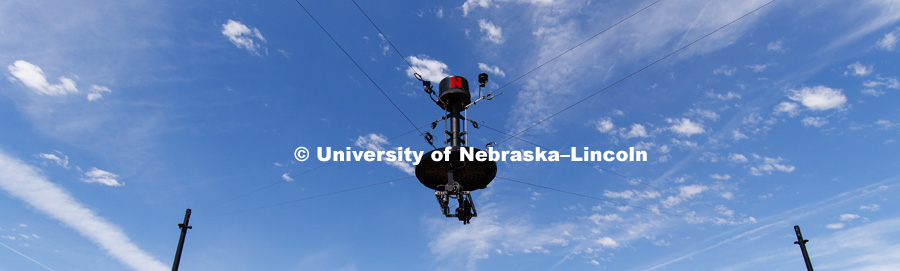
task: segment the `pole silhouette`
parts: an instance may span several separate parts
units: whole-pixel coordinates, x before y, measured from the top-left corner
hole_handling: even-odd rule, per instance
[[[181,230],[181,233],[176,251],[174,262],[172,267],[172,271],[177,271],[179,266],[183,247],[184,241],[186,236],[187,230],[192,228],[192,226],[188,226],[189,220],[191,213],[191,209],[186,209],[185,215],[183,223],[179,224],[178,225]]]
[[[800,229],[799,225],[795,225],[794,228],[798,241],[794,242],[794,243],[799,245],[801,249],[802,254],[804,258],[806,266],[808,271],[813,271],[813,269],[807,250],[807,249],[805,244],[810,240],[807,240],[803,239]]]

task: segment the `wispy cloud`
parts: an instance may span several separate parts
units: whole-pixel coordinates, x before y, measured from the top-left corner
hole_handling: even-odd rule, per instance
[[[39,94],[45,95],[56,96],[79,92],[78,91],[75,82],[69,78],[61,76],[58,79],[59,83],[51,84],[47,79],[42,69],[36,65],[23,60],[18,60],[7,67],[9,71],[15,79],[21,82],[27,87]]]
[[[827,120],[821,117],[815,117],[809,116],[804,118],[801,121],[804,126],[813,127],[819,128],[829,123],[828,122]]]
[[[755,166],[750,167],[750,173],[755,176],[770,175],[775,172],[780,172],[789,173],[795,171],[795,166],[789,165],[785,163],[785,159],[780,157],[776,158],[762,157],[754,154],[754,158],[760,162]]]
[[[251,28],[238,21],[228,20],[222,27],[221,33],[228,38],[230,42],[234,44],[238,48],[247,50],[254,54],[262,56],[258,51],[261,47],[260,42],[266,42],[266,40],[257,28]]]
[[[116,174],[96,168],[97,167],[93,167],[84,173],[87,178],[81,179],[85,182],[90,183],[97,183],[109,186],[122,186],[125,184],[118,181],[119,176]]]
[[[285,174],[281,175],[282,180],[289,182],[294,181],[294,179],[289,175],[287,174],[289,173],[283,173]]]
[[[622,133],[622,136],[625,138],[644,137],[648,137],[649,136],[644,126],[640,124],[633,124],[630,130],[626,133]]]
[[[495,66],[491,66],[484,63],[478,63],[478,66],[481,71],[487,72],[504,77],[506,76],[505,72],[500,69],[499,67]]]
[[[722,66],[714,70],[713,73],[715,75],[720,75],[731,76],[737,72],[737,68],[731,66],[725,65]]]
[[[785,52],[785,49],[783,47],[783,42],[780,40],[778,40],[768,43],[767,46],[766,45],[768,51],[777,52],[781,53]]]
[[[46,153],[41,153],[37,155],[40,158],[50,161],[54,162],[56,164],[65,168],[68,168],[69,162],[68,156],[59,151],[53,151],[57,153],[56,154]]]
[[[0,187],[12,196],[25,202],[40,211],[72,228],[98,245],[108,254],[134,270],[160,271],[169,269],[166,265],[158,261],[131,242],[122,229],[96,214],[96,213],[79,202],[59,186],[49,181],[35,168],[23,162],[0,151]]]
[[[792,100],[799,102],[811,110],[820,111],[839,108],[847,102],[847,98],[843,94],[841,89],[835,89],[819,85],[821,86],[809,87],[805,87],[798,90],[792,90],[792,94],[788,97]]]
[[[106,92],[108,93],[112,91],[107,87],[106,86],[92,85],[87,96],[87,100],[90,101],[94,101],[98,100],[102,98],[102,93]]]
[[[874,71],[874,67],[871,65],[867,66],[862,64],[858,61],[847,66],[848,71],[845,71],[844,75],[861,76],[866,76],[870,74]]]
[[[435,60],[426,55],[417,56],[410,56],[407,58],[414,68],[407,68],[406,73],[410,78],[414,78],[415,73],[418,72],[422,77],[425,80],[437,82],[448,76],[447,72],[448,68],[448,65],[438,60]]]
[[[367,135],[358,137],[355,143],[356,146],[367,150],[374,151],[385,151],[385,145],[390,144],[386,137],[380,134],[376,134],[372,133]],[[397,168],[405,172],[410,175],[415,175],[415,167],[411,164],[407,162],[401,161],[387,161],[386,159],[385,163],[392,166]]]
[[[891,32],[885,34],[882,39],[878,40],[876,44],[876,48],[888,51],[894,51],[898,43],[898,37],[900,37],[900,28]]]
[[[667,122],[673,125],[668,128],[672,131],[680,135],[689,137],[693,135],[705,133],[705,130],[701,124],[694,122],[689,119],[685,118],[680,119],[666,119],[666,123]]]
[[[479,25],[480,31],[485,35],[483,39],[492,42],[496,44],[503,44],[504,40],[502,32],[502,28],[493,24],[492,22],[483,19],[478,21]]]

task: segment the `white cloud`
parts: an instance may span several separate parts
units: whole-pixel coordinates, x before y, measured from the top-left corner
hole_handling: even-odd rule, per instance
[[[501,27],[494,25],[492,22],[482,19],[478,21],[479,23],[479,27],[481,32],[485,34],[484,39],[492,42],[496,44],[500,44],[504,42],[504,39],[502,35],[502,31]]]
[[[568,53],[543,68],[541,73],[529,78],[519,95],[510,115],[509,130],[520,130],[570,104],[569,97],[584,97],[593,91],[587,87],[570,78],[589,78],[604,74],[614,75],[619,68],[642,64],[644,59],[659,57],[661,52],[670,52],[676,44],[685,43],[699,36],[694,34],[712,31],[747,12],[759,7],[759,3],[747,1],[726,4],[701,1],[689,1],[676,5],[659,5],[645,10],[638,16],[619,25],[595,39]],[[532,39],[517,36],[516,42],[525,42],[536,45],[533,51],[522,54],[524,69],[530,68],[556,56],[597,33],[594,23],[583,24],[572,20],[572,16],[581,17],[606,18],[604,14],[617,13],[627,14],[635,11],[630,5],[607,5],[596,1],[573,5],[567,1],[554,1],[551,7],[541,7],[537,1],[527,1],[538,5],[515,12],[506,12],[502,9],[490,14],[503,17],[493,22],[521,22],[523,13],[528,15],[525,23],[516,24],[516,34],[530,28]],[[733,45],[759,17],[751,16],[745,18],[740,25],[734,25],[694,46],[673,56],[672,62],[716,51],[723,47]],[[502,25],[508,30],[512,26]],[[611,55],[618,56],[614,58],[605,57]]]
[[[286,51],[282,49],[277,49],[276,51],[282,54],[286,59],[290,59],[292,55],[291,53]]]
[[[898,124],[888,120],[879,120],[874,123],[879,126],[883,129],[889,129],[899,125]]]
[[[622,135],[626,138],[643,137],[648,137],[647,131],[646,130],[644,126],[640,124],[633,124],[630,131]]]
[[[665,207],[670,208],[705,191],[709,189],[709,187],[703,185],[697,184],[691,185],[678,187],[679,194],[674,196],[670,196],[661,202]]]
[[[51,161],[62,167],[67,168],[69,163],[68,156],[65,155],[59,151],[55,151],[59,156],[55,154],[49,154],[43,153],[36,155],[40,158]]]
[[[444,78],[449,76],[447,73],[448,65],[440,61],[431,59],[426,55],[421,55],[418,57],[414,56],[410,56],[407,58],[414,68],[407,68],[406,73],[411,78],[415,78],[414,74],[418,71],[424,80],[435,82],[438,82]]]
[[[521,217],[512,219],[511,212],[493,203],[487,203],[478,208],[479,212],[488,213],[493,215],[480,216],[472,224],[461,227],[456,223],[451,223],[442,217],[435,217],[427,221],[431,239],[428,243],[430,251],[438,261],[447,261],[447,267],[453,269],[477,270],[477,261],[487,259],[499,249],[506,252],[518,252],[541,247],[540,251],[549,250],[554,246],[566,246],[571,240],[571,232],[577,229],[572,223],[555,223],[549,226],[543,225],[539,226],[528,220]]]
[[[711,110],[699,109],[695,108],[690,110],[690,115],[699,116],[713,121],[718,120],[719,116],[717,113]]]
[[[719,154],[711,152],[703,152],[701,156],[699,158],[700,161],[708,161],[714,163],[716,163],[722,160]]]
[[[734,194],[731,192],[724,192],[719,195],[722,197],[722,198],[730,200],[734,199]]]
[[[462,5],[463,15],[467,17],[469,12],[476,7],[487,8],[490,6],[491,0],[468,0]]]
[[[863,83],[864,86],[869,88],[884,87],[892,89],[900,89],[900,82],[897,78],[885,77],[877,76],[877,80],[870,80]]]
[[[826,228],[831,229],[840,229],[844,228],[845,224],[843,223],[834,223],[832,224],[828,224],[827,223]]]
[[[714,70],[712,74],[717,75],[721,74],[726,76],[730,76],[737,72],[737,68],[735,67],[731,67],[727,65],[724,65]]]
[[[289,173],[284,173],[281,177],[283,180],[289,182],[294,181],[294,179],[289,175],[287,174]]]
[[[39,173],[38,169],[31,166],[0,151],[0,187],[12,196],[25,202],[37,210],[61,222],[95,243],[109,255],[135,270],[161,271],[170,269],[166,265],[150,256],[131,241],[122,229],[96,214],[94,211],[84,206],[59,186],[51,182]]]
[[[105,171],[97,168],[93,167],[83,174],[89,178],[83,178],[82,181],[89,183],[97,183],[109,186],[123,186],[124,184],[115,179],[119,177],[119,176],[110,172]]]
[[[487,72],[504,77],[506,76],[505,72],[500,69],[499,67],[495,66],[491,66],[484,63],[478,63],[478,66],[481,71]]]
[[[840,89],[834,89],[819,85],[821,86],[809,87],[805,87],[799,90],[792,90],[792,94],[788,97],[792,100],[799,102],[810,109],[819,111],[833,109],[841,107],[847,100]]]
[[[896,46],[898,42],[898,36],[900,36],[900,27],[896,30],[885,34],[883,38],[876,42],[876,48],[883,49],[881,50],[891,51],[895,50]]]
[[[610,214],[606,215],[594,214],[587,218],[592,221],[597,225],[601,225],[605,224],[602,222],[621,222],[624,220],[617,214]]]
[[[865,76],[871,74],[874,70],[873,66],[869,65],[870,66],[865,66],[858,61],[856,62],[851,64],[847,66],[848,70],[843,74],[847,75],[860,76]]]
[[[715,174],[708,175],[710,176],[710,178],[717,180],[727,180],[731,179],[731,176],[728,174],[721,175],[717,173]]]
[[[239,48],[247,50],[257,55],[260,55],[258,51],[261,45],[258,42],[266,42],[266,39],[262,36],[260,31],[256,28],[251,28],[238,21],[228,20],[227,23],[223,24],[221,32],[224,36],[228,37],[229,41]]]
[[[439,18],[443,18],[444,16],[444,12],[443,8],[439,8],[436,12],[436,17]]]
[[[595,127],[599,132],[603,133],[607,133],[613,131],[615,127],[610,118],[606,118],[599,120],[595,121]]]
[[[39,67],[33,64],[23,60],[16,60],[13,64],[8,66],[8,70],[13,76],[13,77],[38,94],[56,96],[79,92],[77,90],[75,82],[69,78],[61,76],[58,79],[60,83],[54,84],[49,83],[42,69]]]
[[[699,145],[695,142],[684,140],[684,141],[673,138],[670,140],[676,145],[691,148],[697,147]]]
[[[94,101],[102,98],[102,93],[105,92],[111,92],[111,91],[107,86],[92,85],[87,96],[87,100],[90,101]]]
[[[768,51],[779,52],[785,52],[785,51],[782,44],[784,43],[780,40],[772,42],[771,42],[767,44],[767,49]]]
[[[617,242],[613,239],[610,237],[603,237],[597,240],[596,241],[596,242],[604,247],[609,248],[615,248],[619,246],[618,242]]]
[[[669,127],[670,130],[680,135],[689,137],[696,134],[701,134],[705,132],[703,126],[698,123],[693,122],[689,119],[685,118],[679,119],[666,119],[667,122],[674,125]]]
[[[864,89],[860,91],[862,94],[878,97],[882,95],[886,94],[886,92],[874,89]]]
[[[729,161],[737,163],[744,163],[748,162],[748,161],[747,157],[741,154],[731,153],[733,154],[729,154]]]
[[[775,106],[774,111],[775,114],[780,114],[784,113],[791,117],[793,117],[799,114],[800,110],[799,105],[795,103],[784,101]]]
[[[744,139],[748,139],[749,137],[741,132],[737,129],[734,129],[732,132],[732,137],[735,141]]]
[[[756,166],[751,167],[750,170],[752,175],[757,176],[769,175],[776,171],[781,172],[789,173],[794,171],[795,167],[791,165],[787,165],[783,163],[784,159],[780,157],[776,158],[763,157],[755,158],[763,161],[760,163]]]
[[[848,213],[846,214],[841,214],[840,217],[840,221],[844,221],[845,222],[854,220],[859,218],[861,217],[857,214],[852,214]]]
[[[878,204],[872,204],[870,205],[862,205],[860,206],[860,210],[869,211],[879,211],[880,209],[880,205]]]
[[[734,215],[734,211],[730,209],[723,205],[717,205],[715,208],[718,213],[725,216],[729,216],[729,217]]]
[[[750,65],[744,66],[749,69],[750,69],[754,72],[759,73],[759,72],[763,72],[768,66],[767,64],[756,64],[754,65]]]
[[[710,92],[706,95],[709,97],[714,98],[725,101],[736,99],[740,99],[743,97],[739,94],[731,91],[729,91],[725,94],[718,94],[711,92]]]
[[[553,0],[467,0],[461,7],[464,16],[468,16],[468,13],[475,8],[479,7],[482,8],[489,8],[492,4],[496,7],[500,5],[491,3],[493,2],[506,2],[523,3],[539,5],[546,5],[559,1]]]
[[[660,197],[660,193],[655,191],[645,191],[643,192],[635,190],[626,190],[621,192],[617,192],[605,190],[603,194],[606,197],[612,198],[633,199],[637,200],[638,199],[652,199]]]
[[[805,117],[802,121],[802,122],[804,126],[820,127],[828,123],[826,119],[818,117],[813,117],[809,116],[811,117]]]
[[[692,185],[684,186],[679,187],[679,195],[682,197],[686,198],[690,198],[702,192],[707,190],[708,188],[707,186],[696,184]]]
[[[355,143],[355,145],[361,148],[372,151],[385,151],[384,145],[390,144],[385,136],[378,134],[372,133],[367,135],[358,137]],[[385,163],[389,165],[397,168],[405,172],[410,175],[415,175],[415,169],[412,164],[407,162],[401,161],[389,161],[385,160]]]

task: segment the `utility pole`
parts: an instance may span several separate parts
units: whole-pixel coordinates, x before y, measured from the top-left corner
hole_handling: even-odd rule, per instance
[[[794,243],[799,245],[801,249],[802,254],[804,258],[806,266],[808,271],[813,271],[813,269],[807,250],[806,246],[805,244],[810,240],[807,240],[803,239],[800,229],[799,225],[795,225],[794,228],[798,241],[794,242]]]
[[[179,224],[178,225],[181,230],[181,233],[178,244],[172,269],[172,271],[177,271],[180,263],[180,260],[184,242],[186,236],[187,230],[192,228],[192,226],[188,226],[189,220],[191,213],[191,209],[186,209],[185,215],[183,223]]]

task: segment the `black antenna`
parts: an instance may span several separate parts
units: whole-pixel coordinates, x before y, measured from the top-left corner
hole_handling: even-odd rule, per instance
[[[800,246],[803,257],[808,271],[813,271],[813,269],[807,250],[806,246],[805,244],[810,240],[807,240],[803,239],[800,229],[799,225],[795,225],[794,228],[798,241],[794,242],[794,244],[798,244]]]
[[[185,215],[183,223],[179,224],[178,225],[181,230],[181,233],[176,251],[175,257],[172,269],[172,271],[177,271],[179,266],[183,247],[184,241],[186,236],[187,230],[192,228],[192,226],[188,226],[189,220],[191,213],[191,209],[186,209]]]

